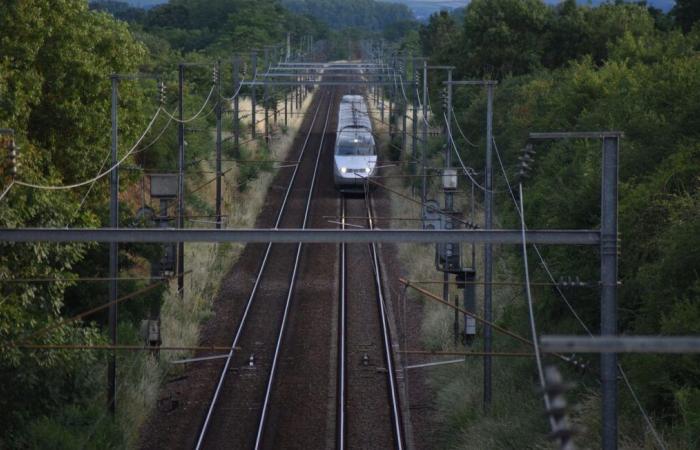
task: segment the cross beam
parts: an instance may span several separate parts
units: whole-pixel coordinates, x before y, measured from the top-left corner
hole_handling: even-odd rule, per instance
[[[375,230],[360,229],[354,230],[324,229],[155,229],[116,229],[105,228],[95,229],[8,228],[0,230],[0,242],[133,242],[156,243],[193,242],[299,243],[338,243],[403,242],[426,243],[460,242],[506,244],[520,244],[522,241],[521,230],[433,230],[411,229]],[[600,245],[600,233],[595,230],[530,230],[526,232],[527,242],[531,244],[556,245]]]

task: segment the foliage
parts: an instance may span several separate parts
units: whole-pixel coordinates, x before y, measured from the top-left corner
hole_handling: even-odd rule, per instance
[[[682,30],[669,26],[670,17],[637,5],[607,3],[595,8],[566,1],[552,8],[539,1],[475,0],[466,9],[464,22],[455,45],[449,42],[457,22],[446,14],[434,15],[421,30],[421,42],[433,62],[457,64],[460,78],[491,75],[500,79],[496,91],[494,127],[497,144],[512,182],[518,155],[530,131],[587,130],[624,130],[620,157],[620,229],[622,240],[620,267],[620,330],[629,334],[699,334],[700,266],[700,122],[700,60],[697,55],[700,33],[677,20]],[[532,176],[525,183],[526,224],[533,228],[595,228],[599,226],[600,164],[600,142],[576,141],[538,144]],[[626,356],[622,361],[643,403],[671,438],[685,448],[697,448],[700,430],[697,417],[700,364],[698,356]],[[474,88],[458,88],[455,94],[457,120],[470,137],[482,146],[474,149],[458,138],[464,160],[478,171],[483,169],[483,137],[485,106],[484,92]],[[585,280],[599,280],[598,254],[583,248],[542,248],[554,276],[577,276]],[[537,296],[536,311],[539,329],[545,333],[580,334],[582,329],[554,292],[545,291]],[[584,322],[596,333],[599,316],[599,291],[574,290],[566,294]],[[504,227],[520,225],[510,197],[503,196],[496,208]],[[525,318],[522,303],[505,308],[503,324],[517,329]],[[533,279],[548,279],[542,269],[531,265]],[[495,176],[498,191],[507,189],[501,177]],[[642,420],[634,420],[639,431],[643,430]],[[634,406],[626,403],[622,406],[632,413]],[[461,53],[441,47],[464,48]],[[692,3],[679,2],[677,9]]]

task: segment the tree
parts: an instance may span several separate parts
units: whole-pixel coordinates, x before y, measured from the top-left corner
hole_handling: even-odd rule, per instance
[[[96,173],[109,149],[110,74],[135,72],[145,53],[130,35],[125,24],[114,21],[109,15],[89,11],[85,1],[16,0],[0,4],[0,94],[4,101],[0,113],[0,126],[15,128],[20,146],[20,179],[41,184],[59,184],[88,178]],[[95,357],[85,353],[56,352],[49,355],[21,350],[7,343],[27,338],[33,332],[57,321],[69,301],[64,298],[64,292],[73,283],[63,280],[57,283],[0,284],[0,340],[5,344],[0,351],[0,420],[5,424],[0,440],[0,447],[13,447],[30,420],[52,412],[61,404],[94,395],[94,386],[80,385],[82,378],[73,376],[94,370]],[[53,192],[16,188],[7,195],[0,210],[0,226],[97,226],[101,218],[87,207],[80,208],[80,196],[85,190]],[[69,280],[74,276],[73,267],[81,261],[87,251],[84,244],[61,245],[41,243],[13,244],[3,242],[0,246],[0,278],[59,278]],[[89,327],[63,325],[32,340],[39,343],[99,342],[97,331]],[[122,103],[124,142],[131,142],[142,124],[141,104],[137,101]],[[98,198],[103,191],[98,187],[95,194]]]
[[[693,26],[700,18],[700,3],[696,0],[676,0],[676,4],[672,10],[671,13],[675,18],[677,22],[685,32],[689,32]]]
[[[540,0],[474,0],[468,5],[464,25],[464,47],[466,58],[461,67],[465,73],[477,75],[492,74],[501,77],[511,74],[515,75],[529,72],[539,67],[545,43],[544,32],[552,11]]]

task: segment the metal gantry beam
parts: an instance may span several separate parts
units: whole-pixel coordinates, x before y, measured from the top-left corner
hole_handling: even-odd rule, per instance
[[[377,230],[358,229],[348,230],[324,229],[183,229],[74,229],[26,228],[8,229],[0,229],[0,242],[134,242],[149,243],[220,242],[265,243],[341,243],[402,242],[425,243],[460,242],[503,244],[522,244],[521,230],[498,229],[492,230],[477,229],[449,230],[399,229],[389,230],[385,229]],[[547,245],[600,245],[600,232],[595,230],[529,230],[526,234],[528,243]]]

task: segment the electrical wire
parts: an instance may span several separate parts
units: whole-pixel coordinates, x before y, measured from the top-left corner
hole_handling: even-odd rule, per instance
[[[528,303],[528,311],[533,348],[538,372],[539,383],[543,393],[544,402],[546,410],[549,413],[551,406],[549,397],[545,390],[546,386],[543,367],[536,326],[530,280],[528,259],[527,252],[526,231],[524,215],[524,205],[522,189],[522,184],[519,184],[521,219],[521,235],[525,282],[525,290]],[[556,433],[556,421],[552,415],[548,414],[552,433]]]
[[[164,110],[165,114],[178,123],[188,123],[193,121],[199,117],[204,110],[206,106],[209,102],[215,89],[216,85],[212,85],[211,89],[207,97],[201,107],[199,111],[193,116],[187,119],[180,120],[175,117],[168,112]]]
[[[637,396],[635,391],[622,367],[618,362],[618,369],[623,379],[628,390],[633,398],[651,433],[659,446],[662,450],[666,450],[666,445],[656,430],[650,418]],[[555,288],[559,295],[579,324],[586,332],[589,336],[593,336],[590,329],[580,317],[559,286],[556,281],[544,258],[536,244],[532,244],[533,248],[537,254],[543,268],[553,284],[555,284]],[[496,143],[495,138],[493,139],[494,148],[505,180],[516,210],[522,219],[522,213],[514,194]]]
[[[127,153],[116,163],[106,171],[88,180],[87,180],[69,185],[41,185],[19,181],[14,181],[18,185],[36,189],[47,190],[66,190],[84,186],[92,183],[100,179],[109,174],[117,168],[130,156],[134,153],[140,144],[151,129],[160,113],[166,111],[161,107],[159,107],[142,135]]]
[[[469,145],[473,147],[478,148],[478,145],[472,143],[465,135],[460,126],[458,121],[456,120],[454,121],[457,126],[457,128],[460,133],[462,137],[467,143]],[[453,116],[456,116],[456,113],[453,107],[451,108],[452,110]]]
[[[15,183],[14,179],[13,181],[11,181],[2,193],[1,195],[0,193],[0,202],[6,196],[14,185]]]
[[[471,174],[474,170],[472,168],[468,168],[464,163],[462,159],[451,132],[451,127],[447,126],[449,140],[452,146],[462,168],[464,172],[471,181],[473,185],[477,187],[481,190],[485,192],[494,194],[496,193],[500,193],[500,191],[490,190],[486,188],[480,184],[473,178]],[[443,113],[444,119],[447,124],[447,117],[445,113]]]

